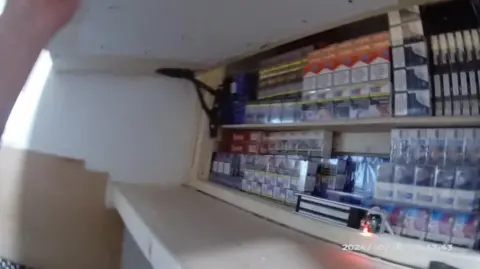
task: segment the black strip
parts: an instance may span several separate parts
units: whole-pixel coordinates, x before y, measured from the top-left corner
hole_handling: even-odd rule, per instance
[[[295,211],[298,212],[300,211],[300,204],[302,200],[302,195],[298,195],[297,197],[297,201]]]
[[[301,208],[299,212],[307,212],[307,213],[315,215],[326,218],[340,222],[345,223],[346,227],[347,225],[347,220],[336,217],[329,215],[318,212],[312,210]]]
[[[303,202],[314,205],[326,208],[332,209],[338,211],[340,211],[346,213],[350,213],[350,208],[348,209],[338,208],[331,205],[328,205],[324,204],[309,200],[305,200],[305,199],[301,201]],[[301,207],[300,205],[299,207]]]

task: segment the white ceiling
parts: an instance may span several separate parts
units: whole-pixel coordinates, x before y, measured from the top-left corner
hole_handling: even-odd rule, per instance
[[[283,41],[321,31],[330,26],[367,12],[391,6],[397,5],[399,0],[230,0],[85,0],[81,10],[74,19],[57,37],[51,44],[51,51],[55,62],[62,63],[64,67],[75,68],[105,65],[108,69],[131,65],[149,69],[161,66],[187,66],[195,68],[206,68],[236,57],[261,50]]]

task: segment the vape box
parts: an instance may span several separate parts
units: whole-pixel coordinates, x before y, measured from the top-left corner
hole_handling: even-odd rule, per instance
[[[257,182],[252,182],[251,185],[251,192],[256,194],[261,195],[262,191],[262,184]]]
[[[432,165],[443,165],[445,162],[445,157],[446,135],[445,137],[446,129],[427,129],[427,141],[428,145],[427,156],[427,164]]]
[[[225,139],[227,140],[231,140],[233,142],[260,142],[263,140],[264,134],[263,132],[253,131],[236,131],[226,135]]]
[[[369,65],[371,61],[371,48],[369,44],[358,44],[354,49],[353,55],[354,62],[351,69],[351,83],[355,84],[356,83],[363,83],[368,81],[370,76],[369,72]]]
[[[282,104],[282,117],[281,122],[284,123],[294,123],[300,120],[297,115],[298,115],[297,110],[297,104],[292,102],[287,102]]]
[[[315,187],[316,181],[316,174],[318,167],[318,163],[310,161],[295,160],[295,166],[294,170],[292,174],[291,183],[290,189],[301,192],[306,192],[313,191]]]
[[[402,45],[408,43],[412,43],[418,41],[422,41],[424,38],[424,34],[422,22],[419,20],[416,21],[413,21],[401,24],[390,28],[391,43],[393,47],[394,46]]]
[[[417,165],[415,169],[415,192],[414,201],[417,205],[430,207],[435,205],[434,203],[434,199],[436,195],[435,182],[435,166],[421,165]]]
[[[370,80],[372,81],[375,80],[390,79],[390,67],[391,63],[390,54],[390,44],[388,32],[378,33],[380,34],[373,35],[372,39],[373,39],[375,43],[371,44],[371,61],[369,67]]]
[[[405,216],[406,214],[406,209],[393,205],[389,205],[383,208],[387,213],[387,219],[395,235],[400,235],[403,229]]]
[[[286,200],[285,200],[287,204],[290,204],[295,205],[297,203],[298,197],[297,193],[295,191],[288,189],[290,190],[286,190]]]
[[[320,93],[318,96],[318,101],[316,104],[316,119],[321,122],[322,121],[329,121],[334,119],[334,111],[333,92],[334,91],[330,90],[329,91]]]
[[[430,215],[430,220],[428,226],[428,231],[426,236],[426,240],[436,242],[443,244],[449,244],[452,236],[453,227],[455,218],[454,214],[436,210],[433,210]]]
[[[478,198],[477,194],[478,182],[478,177],[479,175],[478,168],[474,167],[458,167],[456,171],[455,183],[454,187],[455,191],[455,196],[453,208],[458,210],[467,211],[472,211],[478,209]]]
[[[391,105],[390,103],[391,97],[391,82],[386,80],[381,81],[373,82],[370,87],[370,92],[369,97],[370,103],[368,113],[366,113],[366,117],[390,117],[391,115],[390,109]]]
[[[319,70],[315,79],[316,81],[316,88],[319,89],[323,89],[328,88],[333,86],[333,73],[336,67],[336,59],[335,50],[334,48],[327,52],[326,53],[326,54],[321,61],[319,65]]]
[[[351,41],[347,41],[337,45],[336,59],[335,63],[336,62],[334,70],[333,77],[334,86],[341,86],[350,84],[352,61],[352,57],[354,52]]]
[[[375,187],[374,198],[378,200],[389,200],[387,201],[393,200],[394,189],[393,180],[394,168],[394,164],[390,163],[383,163],[378,165],[377,172],[377,181]]]
[[[431,115],[432,110],[431,109],[430,90],[421,90],[419,91],[403,92],[399,93],[395,93],[395,97],[394,104],[395,111],[394,116],[426,116]]]
[[[273,198],[276,200],[283,202],[285,202],[286,198],[287,189],[279,187],[274,187],[273,192]]]
[[[394,200],[398,202],[408,203],[412,203],[414,199],[415,189],[414,181],[415,171],[415,167],[410,165],[400,165],[396,164],[394,171]]]
[[[279,187],[287,189],[289,189],[291,186],[292,177],[288,175],[277,175],[277,177],[276,186]]]
[[[274,186],[272,185],[266,184],[262,184],[262,196],[268,197],[269,198],[273,198],[273,190]]]
[[[246,192],[250,192],[251,190],[251,184],[252,182],[248,180],[244,179],[242,181],[242,190]]]
[[[455,221],[453,227],[452,238],[450,243],[457,246],[472,248],[474,247],[476,239],[476,235],[478,231],[478,224],[479,220],[476,214],[456,214]]]
[[[317,72],[319,68],[318,63],[310,63],[305,66],[304,71],[303,82],[303,86],[302,90],[304,91],[315,90],[316,88],[316,80]]]
[[[419,20],[421,18],[420,15],[420,11],[418,6],[411,6],[409,7],[394,11],[388,13],[389,23],[390,26],[394,26],[403,23],[411,21]]]
[[[428,225],[429,212],[427,210],[419,208],[410,208],[406,210],[404,222],[404,227],[402,231],[402,235],[405,236],[423,240],[426,236]]]
[[[394,68],[401,68],[413,66],[424,65],[428,63],[427,57],[428,57],[427,47],[426,42],[423,41],[392,48],[393,62]]]
[[[449,166],[453,166],[462,165],[464,160],[464,134],[463,129],[447,129],[446,132],[445,165]]]
[[[370,117],[370,88],[369,84],[359,84],[351,87],[350,93],[350,108],[349,113],[351,119],[366,118]]]
[[[338,88],[333,91],[334,100],[333,98],[334,115],[334,119],[348,119],[350,115],[350,109],[349,90],[346,88]]]
[[[480,129],[465,129],[464,132],[465,150],[464,161],[465,165],[470,166],[475,166],[479,164],[480,162]]]

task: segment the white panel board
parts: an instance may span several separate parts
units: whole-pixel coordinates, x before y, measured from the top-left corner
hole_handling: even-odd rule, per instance
[[[136,1],[90,0],[85,2],[79,37],[80,51],[93,55],[106,54],[140,56],[185,62],[216,63],[235,56],[262,49],[280,41],[321,31],[333,24],[340,24],[347,19],[372,11],[397,4],[397,0],[357,0],[353,1],[317,0],[302,0],[298,1],[280,0],[257,0],[234,1],[211,0],[207,1],[175,0],[140,0]]]

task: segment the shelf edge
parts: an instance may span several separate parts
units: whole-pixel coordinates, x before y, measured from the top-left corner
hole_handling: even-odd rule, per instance
[[[227,189],[211,183],[197,179],[192,179],[187,185],[240,208],[296,230],[338,245],[358,245],[366,248],[363,253],[389,261],[401,264],[408,262],[409,266],[420,268],[428,268],[429,261],[440,261],[454,266],[460,269],[470,269],[472,264],[480,262],[480,254],[472,250],[456,248],[450,251],[443,251],[435,249],[429,246],[428,242],[419,241],[390,235],[376,235],[372,237],[365,237],[358,231],[305,217],[288,210],[285,206],[278,205],[272,202],[255,197],[233,190]]]

